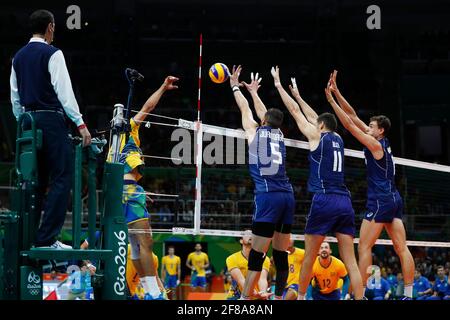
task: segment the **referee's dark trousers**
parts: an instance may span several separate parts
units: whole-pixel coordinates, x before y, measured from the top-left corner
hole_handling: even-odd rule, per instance
[[[36,223],[39,223],[40,214],[43,209],[44,212],[41,223],[37,232],[35,242],[35,246],[48,246],[54,243],[62,228],[64,223],[67,210],[72,180],[73,164],[73,153],[72,144],[68,136],[68,127],[64,116],[61,112],[49,111],[37,111],[31,113],[36,124],[37,129],[41,129],[43,133],[43,142],[42,149],[38,151],[38,187],[37,210],[38,214]],[[25,120],[24,123],[25,129],[30,127],[29,120]]]

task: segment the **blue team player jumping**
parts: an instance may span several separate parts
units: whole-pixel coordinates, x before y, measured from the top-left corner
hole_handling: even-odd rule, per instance
[[[269,294],[255,292],[255,286],[260,276],[264,260],[270,243],[272,244],[274,262],[277,272],[277,276],[275,288],[275,299],[282,299],[283,293],[289,273],[287,249],[289,245],[295,207],[295,201],[292,187],[286,174],[285,165],[286,151],[283,134],[280,129],[283,119],[283,114],[280,110],[272,108],[267,110],[257,93],[261,79],[256,75],[251,74],[251,83],[239,82],[239,75],[241,71],[241,66],[233,67],[233,73],[230,77],[230,82],[236,102],[242,115],[242,125],[247,137],[249,146],[249,170],[255,185],[255,211],[253,216],[252,227],[253,238],[251,250],[248,259],[248,272],[240,299],[261,298],[267,298]],[[239,86],[245,86],[251,94],[257,115],[261,122],[261,126],[255,121],[247,100],[240,91]]]
[[[365,146],[364,152],[367,168],[367,180],[368,184],[367,195],[367,212],[362,223],[360,231],[360,239],[358,248],[359,256],[359,268],[365,284],[368,279],[372,263],[372,249],[382,230],[386,230],[393,243],[395,251],[400,259],[405,286],[404,292],[405,300],[412,299],[413,293],[414,269],[414,261],[406,243],[406,232],[402,221],[403,205],[402,199],[395,185],[395,166],[390,145],[386,135],[391,125],[390,121],[387,117],[382,115],[371,118],[368,126],[358,118],[355,111],[338,90],[336,82],[337,71],[333,71],[330,77],[326,91],[327,98],[344,127],[359,141]],[[333,97],[333,92],[339,102],[337,104]]]
[[[342,138],[334,132],[337,127],[336,117],[329,113],[319,115],[301,98],[294,78],[290,87],[293,95],[300,104],[301,109],[295,100],[290,97],[281,84],[279,74],[279,68],[277,67],[271,70],[275,85],[285,105],[295,120],[300,130],[308,139],[310,151],[309,157],[310,167],[310,173],[308,183],[308,191],[314,194],[305,230],[305,255],[300,275],[299,293],[298,300],[304,300],[306,291],[311,279],[313,265],[325,236],[329,234],[334,234],[338,241],[340,255],[348,272],[353,290],[355,299],[359,300],[363,298],[363,289],[361,276],[356,261],[353,242],[354,232],[354,211],[352,207],[350,194],[344,183],[344,144]]]

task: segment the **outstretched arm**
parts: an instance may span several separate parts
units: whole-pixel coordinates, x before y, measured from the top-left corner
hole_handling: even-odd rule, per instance
[[[230,77],[230,85],[233,91],[233,95],[240,110],[242,119],[242,125],[247,135],[248,140],[249,144],[253,139],[256,133],[256,129],[258,125],[256,121],[254,120],[252,112],[250,108],[247,100],[242,93],[238,87],[242,86],[239,82],[239,76],[242,69],[240,65],[237,68],[233,65],[233,71]]]
[[[278,91],[281,97],[283,102],[292,116],[293,116],[300,130],[306,137],[310,141],[319,138],[320,140],[320,134],[315,126],[309,122],[303,114],[298,105],[289,95],[285,90],[282,85],[280,81],[279,74],[279,70],[278,66],[271,69],[271,73],[274,79],[274,84]]]
[[[253,74],[253,71],[251,74],[251,80],[250,84],[245,83],[247,82],[242,82],[249,92],[251,94],[255,109],[257,115],[261,122],[264,120],[265,115],[267,111],[266,107],[260,98],[257,92],[260,87],[260,83],[262,79],[263,78],[259,78],[259,73]]]
[[[318,115],[317,114],[309,105],[310,104],[306,103],[300,95],[295,78],[291,78],[292,85],[289,85],[290,90],[292,94],[295,99],[300,105],[302,110],[306,117],[309,122],[315,125],[317,122]]]
[[[177,77],[169,76],[166,77],[164,82],[158,90],[157,90],[149,97],[140,110],[134,117],[134,120],[139,123],[145,120],[148,114],[155,108],[165,91],[170,90],[176,89],[179,87],[173,83],[179,80]]]
[[[350,118],[362,131],[367,132],[369,128],[357,115],[355,110],[354,109],[342,95],[337,87],[337,83],[336,80],[337,76],[337,72],[335,69],[334,71],[330,77],[330,84],[331,84],[330,88],[331,92],[335,94],[336,98],[337,99],[340,106],[343,110]]]
[[[331,83],[329,81],[327,88],[325,88],[325,92],[327,100],[330,104],[343,126],[359,141],[369,149],[372,153],[375,159],[380,160],[383,156],[383,150],[380,143],[376,139],[365,132],[358,127],[350,118],[339,106],[334,99],[330,87]]]

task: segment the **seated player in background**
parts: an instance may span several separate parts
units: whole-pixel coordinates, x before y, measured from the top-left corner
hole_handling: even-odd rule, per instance
[[[126,279],[130,295],[132,299],[136,300],[140,300],[145,299],[145,294],[146,294],[145,290],[142,285],[141,280],[135,266],[132,261],[130,243],[128,246],[127,260],[126,267]],[[167,300],[164,287],[162,282],[156,273],[156,278],[157,284],[163,298]],[[158,265],[158,258],[152,251],[152,262],[155,266],[157,271]]]
[[[236,300],[240,299],[248,271],[248,259],[251,249],[251,245],[253,238],[251,230],[246,230],[244,235],[240,240],[242,247],[241,251],[239,251],[229,256],[226,260],[226,266],[232,277],[232,282],[230,290],[228,291],[227,300]],[[255,289],[253,296],[259,296],[259,292],[266,292],[268,288],[268,277],[270,265],[270,259],[266,256],[264,260],[262,270]]]
[[[171,290],[167,293],[170,300],[174,300],[177,298],[176,294],[176,290],[180,283],[181,271],[181,258],[175,255],[175,249],[173,246],[169,246],[168,250],[168,254],[162,258],[161,265],[161,278],[163,282],[166,289]]]
[[[91,277],[92,273],[88,267],[86,262],[82,262],[80,270],[73,270],[69,275],[67,279],[69,291],[68,290],[67,300],[91,300],[91,293],[93,292],[91,284]]]
[[[387,300],[391,299],[392,295],[392,292],[391,287],[388,281],[382,277],[380,277],[378,283],[375,278],[373,278],[368,282],[365,295],[368,299],[369,300]]]
[[[202,247],[200,243],[195,244],[195,251],[189,254],[186,261],[186,266],[192,270],[191,275],[191,290],[194,292],[198,290],[205,292],[207,284],[206,277],[206,269],[209,265],[209,259],[207,254],[202,251]]]
[[[439,265],[437,269],[437,277],[436,275],[435,280],[432,290],[433,288],[433,295],[427,298],[426,300],[449,300],[450,290],[450,286],[448,278],[445,274],[445,270],[443,266]]]
[[[430,283],[428,279],[421,274],[420,270],[417,267],[415,271],[414,286],[414,291],[413,289],[415,299],[418,300],[425,300],[432,295],[432,288]]]
[[[317,257],[313,266],[311,286],[312,290],[311,295],[313,300],[340,300],[349,299],[348,290],[350,283],[349,277],[347,271],[343,262],[337,258],[331,255],[332,251],[328,242],[323,242],[320,248],[319,256]],[[339,280],[343,279],[342,292],[339,288]]]
[[[284,300],[296,300],[298,296],[298,291],[299,277],[304,257],[305,251],[302,249],[294,247],[294,240],[291,238],[288,251],[289,275],[283,297]]]

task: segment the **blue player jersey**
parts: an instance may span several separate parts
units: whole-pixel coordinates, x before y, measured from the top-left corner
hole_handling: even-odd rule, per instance
[[[381,200],[388,198],[392,198],[397,191],[395,185],[395,166],[389,142],[387,138],[384,138],[379,141],[382,146],[384,155],[380,160],[376,160],[368,149],[364,147],[364,153],[366,161],[368,186],[367,193],[368,201]]]
[[[333,132],[322,132],[319,145],[315,150],[310,152],[309,156],[310,168],[310,173],[308,181],[308,191],[314,193],[332,194],[351,195],[344,183],[344,144],[342,138],[337,134]]]
[[[249,171],[255,185],[255,194],[269,192],[293,192],[293,189],[286,174],[285,164],[286,156],[286,150],[283,133],[278,129],[273,129],[268,126],[261,126],[257,128],[255,137],[249,146]]]

